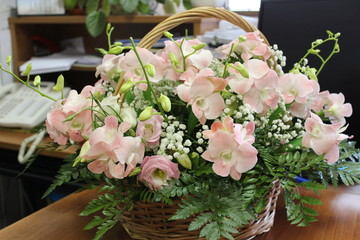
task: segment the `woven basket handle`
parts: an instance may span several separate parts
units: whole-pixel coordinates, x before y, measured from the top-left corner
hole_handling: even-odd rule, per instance
[[[169,17],[160,23],[144,36],[138,46],[144,48],[150,49],[161,37],[165,31],[168,31],[173,28],[183,23],[189,22],[200,19],[205,18],[214,18],[227,21],[233,24],[238,26],[247,32],[252,32],[258,29],[249,23],[239,15],[235,13],[228,10],[222,8],[208,7],[197,7],[199,8],[194,8],[187,11],[181,12],[173,15]],[[269,45],[267,40],[264,35],[260,32],[261,39],[264,39],[265,43]]]

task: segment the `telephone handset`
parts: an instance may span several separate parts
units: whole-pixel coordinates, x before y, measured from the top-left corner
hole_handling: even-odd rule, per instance
[[[16,127],[29,129],[41,124],[45,120],[47,112],[49,111],[54,103],[52,100],[43,97],[36,92],[30,89],[26,86],[16,82],[0,86],[0,126],[5,127]],[[55,84],[51,82],[41,82],[41,91],[55,99],[61,99],[61,92],[55,92],[51,89]],[[64,88],[64,95],[66,96],[70,90],[69,88]]]

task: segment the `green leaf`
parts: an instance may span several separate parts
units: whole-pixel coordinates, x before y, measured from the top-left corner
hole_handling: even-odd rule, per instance
[[[101,224],[107,220],[105,219],[104,219],[98,216],[94,216],[94,218],[82,229],[87,230],[89,230]]]
[[[321,205],[322,203],[321,201],[313,197],[307,196],[300,196],[300,201],[305,204],[314,205]]]
[[[164,12],[168,14],[174,14],[175,12],[175,8],[174,4],[172,0],[165,0],[164,4],[163,5]]]
[[[125,13],[131,14],[132,13],[136,10],[139,2],[139,0],[120,0],[120,3]]]
[[[189,225],[188,230],[191,231],[200,229],[201,227],[212,220],[212,214],[210,213],[203,213],[194,218],[194,219]]]
[[[265,207],[266,203],[266,198],[264,197],[262,198],[261,198],[259,202],[256,204],[255,208],[254,208],[256,213],[260,213]]]
[[[308,207],[304,207],[302,210],[304,214],[312,216],[317,216],[319,215],[317,211],[313,209]]]
[[[192,133],[192,132],[198,123],[198,120],[192,111],[191,110],[188,118],[188,122],[187,129],[189,134]]]
[[[89,14],[98,10],[99,5],[99,1],[97,0],[88,0],[86,3],[86,13]]]
[[[143,14],[149,13],[150,9],[150,8],[149,4],[143,3],[143,1],[141,0],[139,2],[139,4],[137,8],[138,11]]]
[[[109,16],[111,11],[111,6],[109,0],[102,0],[102,8],[106,16]]]
[[[183,0],[183,6],[186,7],[184,8],[188,10],[192,8],[192,5],[191,0]]]
[[[101,33],[103,32],[106,26],[106,16],[104,12],[100,11],[94,11],[96,12],[92,12],[86,16],[86,26],[88,31],[92,37],[96,37]]]

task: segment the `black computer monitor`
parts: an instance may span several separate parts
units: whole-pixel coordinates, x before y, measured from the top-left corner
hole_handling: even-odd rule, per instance
[[[342,33],[339,40],[341,51],[330,60],[319,75],[319,79],[321,90],[328,90],[332,93],[337,93],[342,92],[345,96],[346,102],[351,102],[353,109],[353,115],[347,119],[349,126],[345,133],[354,135],[353,140],[357,141],[357,146],[359,146],[360,136],[360,88],[358,87],[360,83],[360,19],[358,15],[360,12],[360,0],[330,0],[326,1],[306,0],[263,0],[261,6],[259,18],[259,28],[264,34],[271,44],[277,44],[287,58],[287,65],[286,70],[292,69],[293,64],[301,58],[310,47],[311,42],[317,39],[325,39],[327,36],[326,30]],[[325,46],[324,52],[328,51]]]

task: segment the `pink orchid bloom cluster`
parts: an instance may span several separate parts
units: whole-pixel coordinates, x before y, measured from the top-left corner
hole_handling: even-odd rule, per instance
[[[290,119],[284,122],[285,127],[291,127],[291,119],[299,119],[303,126],[292,138],[302,138],[302,148],[311,149],[317,154],[323,154],[330,165],[339,159],[338,144],[349,136],[343,134],[346,122],[345,118],[352,114],[351,104],[345,102],[344,95],[320,91],[319,83],[299,72],[280,74],[269,66],[267,62],[271,56],[271,50],[259,36],[259,32],[255,31],[244,35],[238,39],[217,49],[222,56],[222,61],[216,61],[212,53],[198,40],[170,40],[165,42],[165,48],[155,54],[146,49],[138,47],[120,55],[105,55],[102,64],[97,67],[96,75],[102,79],[93,87],[87,86],[78,94],[74,89],[66,99],[59,101],[48,115],[46,123],[47,130],[54,142],[63,145],[74,142],[82,146],[81,161],[88,163],[88,168],[91,172],[99,174],[104,173],[107,177],[121,179],[138,174],[136,178],[154,190],[160,189],[173,178],[179,178],[181,169],[191,168],[190,153],[195,152],[212,165],[213,172],[222,177],[230,177],[238,181],[242,174],[254,167],[258,160],[258,152],[255,146],[257,139],[256,131],[261,128],[256,120],[242,120],[238,117],[239,109],[244,108],[259,120],[269,118],[279,107],[284,113],[280,118],[286,117]],[[172,120],[168,120],[163,106],[159,104],[160,94],[156,97],[157,89],[163,81],[172,82],[174,88],[167,92],[168,105],[174,103],[190,109],[204,130],[196,128],[197,133],[204,137],[195,142],[193,137],[188,137],[182,132],[177,133],[173,129],[182,124],[186,126],[188,121],[183,118],[184,112],[171,112]],[[111,95],[106,89],[105,84],[115,86],[120,77],[131,84],[122,94],[133,91],[134,99],[123,103],[120,97]],[[134,103],[144,99],[143,92],[149,88],[149,84],[154,88],[152,99],[139,104]],[[241,56],[237,61],[228,63],[229,55],[233,57]],[[279,146],[290,141],[278,141]],[[143,115],[148,106],[152,109]],[[206,130],[205,125],[211,129]]]

